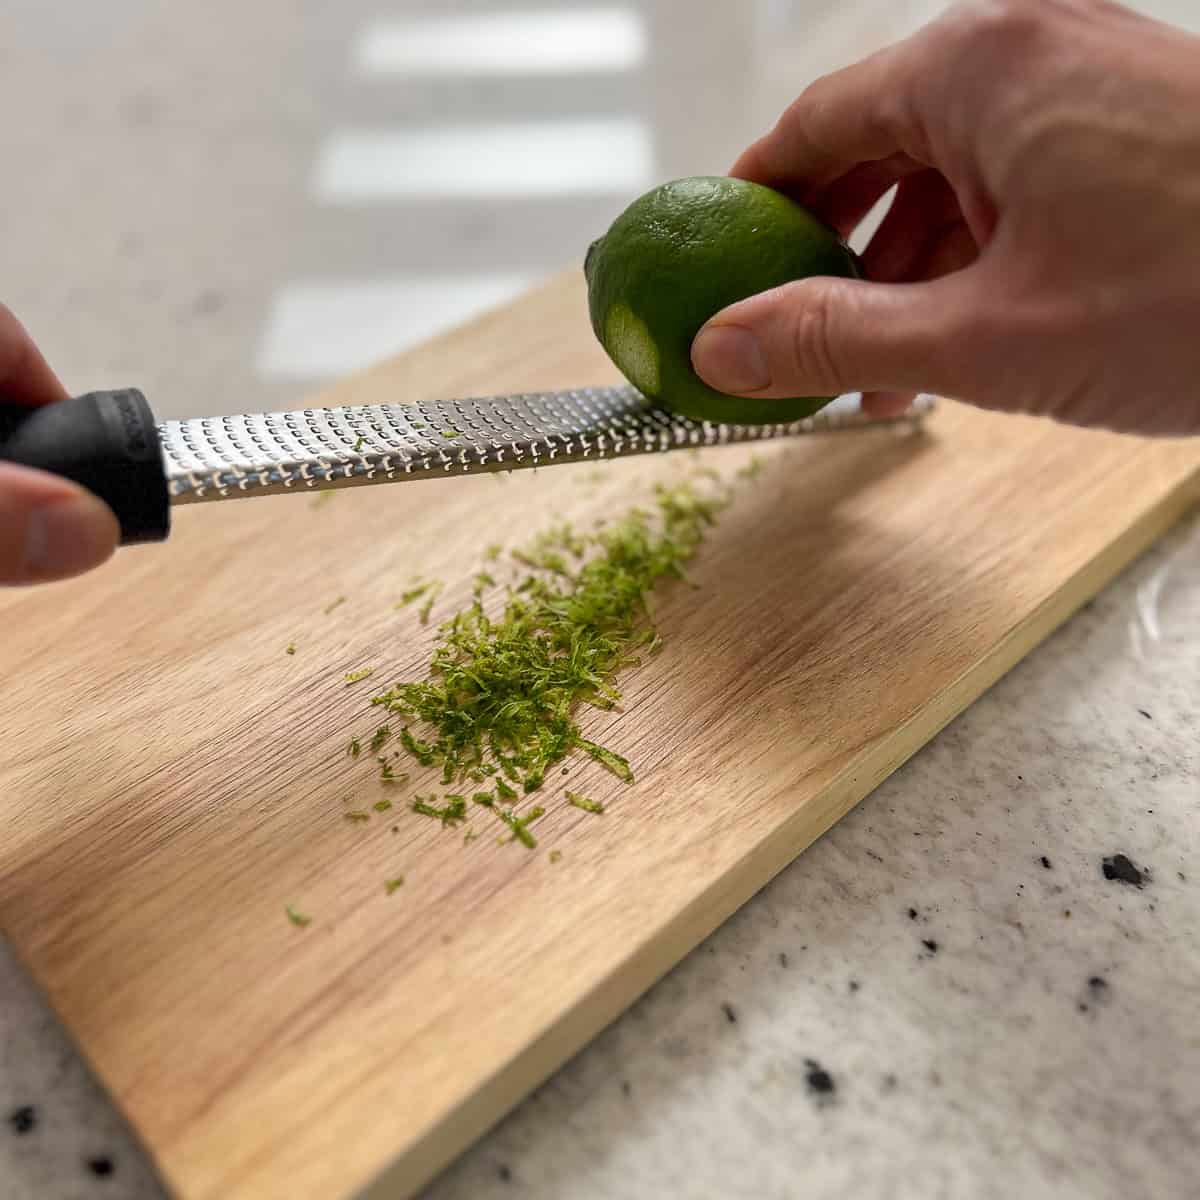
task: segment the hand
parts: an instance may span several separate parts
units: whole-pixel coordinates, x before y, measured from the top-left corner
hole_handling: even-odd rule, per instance
[[[95,496],[71,482],[44,472],[0,462],[0,584],[25,584],[65,578],[99,565],[114,552],[119,534],[117,520],[109,508]],[[33,406],[65,399],[67,394],[13,314],[0,304],[0,402]]]
[[[894,203],[862,257],[869,282],[815,279],[796,282],[729,307],[704,326],[692,348],[695,369],[711,386],[737,394],[772,397],[865,391],[864,404],[879,413],[902,411],[915,391],[935,392],[993,409],[1030,412],[1072,423],[1148,433],[1200,433],[1200,40],[1103,0],[982,0],[956,6],[912,37],[812,85],[788,109],[772,132],[744,152],[731,173],[788,192],[846,236],[895,183]]]

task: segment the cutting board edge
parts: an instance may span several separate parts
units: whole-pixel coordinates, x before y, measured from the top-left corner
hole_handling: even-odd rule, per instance
[[[871,744],[842,770],[822,796],[823,804],[815,822],[810,808],[798,813],[747,854],[737,868],[709,886],[643,946],[618,965],[583,1000],[568,1011],[397,1159],[347,1200],[410,1200],[536,1089],[622,1015],[674,967],[933,738],[1182,520],[1200,509],[1200,467],[1173,487],[1158,506],[1144,513],[958,679],[889,734]]]

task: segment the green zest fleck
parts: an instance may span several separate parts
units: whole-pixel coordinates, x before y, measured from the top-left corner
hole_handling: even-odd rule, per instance
[[[401,729],[400,738],[401,742],[406,751],[422,766],[431,766],[435,760],[433,747],[416,739],[407,727]]]
[[[358,453],[361,449],[364,443],[364,437],[359,434],[353,446],[353,452]]]
[[[494,806],[495,800],[491,793],[487,792],[478,792],[473,795],[472,800],[477,805],[490,808]]]
[[[452,429],[446,429],[441,431],[441,436],[447,439],[451,439],[462,435],[459,431]]]
[[[385,894],[390,896],[404,885],[404,877],[401,876],[396,878],[385,881]]]
[[[542,807],[536,807],[524,816],[519,816],[511,810],[498,810],[497,814],[512,831],[513,837],[529,849],[535,849],[538,843],[528,827],[531,823],[543,815],[545,811]]]
[[[502,545],[498,543],[492,543],[485,549],[484,554],[485,560],[493,562],[497,560],[503,551]]]
[[[343,819],[349,823],[354,824],[360,824],[370,821],[370,814],[364,811],[352,810],[343,814]]]
[[[347,751],[350,756],[357,758],[360,756],[362,749],[361,741],[356,737],[350,740]]]
[[[458,797],[453,801],[449,802],[443,807],[439,807],[430,802],[437,797],[423,798],[419,796],[413,800],[411,807],[415,813],[440,820],[444,826],[454,826],[465,819],[466,809],[465,802],[462,797]]]
[[[391,736],[391,728],[387,725],[383,725],[376,730],[371,739],[369,745],[369,749],[373,752],[377,752]]]
[[[295,655],[296,651],[296,645],[290,642],[286,648],[285,652],[288,656]]]
[[[368,678],[374,673],[374,668],[367,667],[351,672],[344,676],[347,686],[352,685]]]
[[[594,800],[585,797],[577,793],[567,791],[566,794],[567,799],[570,804],[587,812],[595,814],[603,814],[605,810],[603,804]]]
[[[391,800],[384,798],[374,803],[373,806],[374,810],[379,813],[383,813],[391,809],[393,805]]]
[[[401,594],[401,598],[396,607],[399,608],[410,604],[424,595],[434,586],[434,581],[419,583],[419,584]]]
[[[398,782],[407,777],[403,775],[398,776],[394,773],[394,769],[384,756],[378,756],[377,761],[380,767],[380,776],[382,781],[386,783],[391,783]]]
[[[298,910],[294,905],[288,904],[285,909],[288,920],[294,925],[301,928],[306,927],[312,923],[312,918]]]
[[[419,620],[422,625],[427,625],[430,617],[433,605],[440,590],[440,584],[438,584],[428,596],[418,611]]]
[[[323,610],[324,614],[328,615],[338,608],[342,604],[346,601],[346,596],[339,596]]]
[[[634,777],[629,764],[622,756],[580,737],[577,744],[583,749],[594,759],[624,782],[631,785],[634,781]]]
[[[501,799],[512,801],[516,800],[517,796],[517,792],[502,778],[496,778],[496,792]]]
[[[562,852],[556,849],[549,852],[549,861],[553,864],[562,860]]]

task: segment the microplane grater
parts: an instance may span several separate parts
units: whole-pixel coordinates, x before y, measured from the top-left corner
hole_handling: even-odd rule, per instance
[[[321,408],[156,422],[143,394],[135,389],[96,392],[35,410],[0,407],[0,458],[48,469],[76,480],[106,500],[120,519],[123,543],[163,540],[169,532],[169,506],[224,499],[337,489],[381,483],[506,471],[883,426],[917,428],[935,401],[923,396],[900,418],[875,418],[861,411],[854,397],[842,397],[805,420],[783,424],[738,426],[695,421],[655,406],[630,385],[428,402]]]

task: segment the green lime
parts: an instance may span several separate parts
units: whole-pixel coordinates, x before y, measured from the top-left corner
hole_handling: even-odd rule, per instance
[[[787,422],[810,416],[833,397],[766,399],[734,397],[707,387],[691,368],[691,345],[698,331],[713,315],[733,303],[796,279],[813,276],[861,277],[856,257],[837,234],[796,203],[770,188],[729,177],[693,177],[664,184],[636,200],[589,249],[585,263],[592,327],[606,351],[628,380],[655,403],[695,419],[740,424]]]

